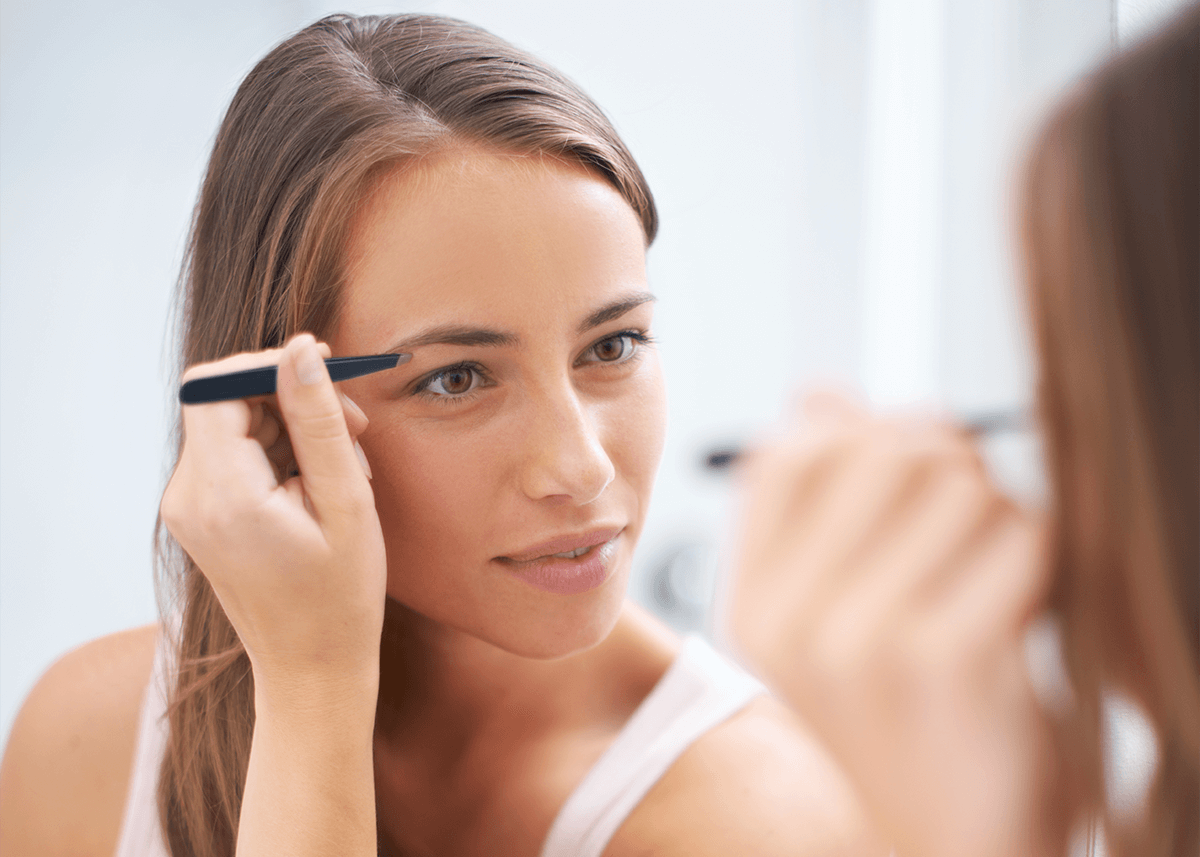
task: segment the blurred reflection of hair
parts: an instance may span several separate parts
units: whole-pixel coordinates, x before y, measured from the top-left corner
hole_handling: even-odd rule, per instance
[[[1071,800],[1101,813],[1105,804],[1102,756],[1101,694],[1105,687],[1125,689],[1147,709],[1158,731],[1160,766],[1139,831],[1105,824],[1110,849],[1121,855],[1197,854],[1200,744],[1200,626],[1197,590],[1200,577],[1200,131],[1200,6],[1193,5],[1166,28],[1103,66],[1076,88],[1045,125],[1029,157],[1023,190],[1023,240],[1040,368],[1039,397],[1056,518],[1050,605],[1063,619],[1065,653],[1079,702],[1059,733],[1073,784]]]

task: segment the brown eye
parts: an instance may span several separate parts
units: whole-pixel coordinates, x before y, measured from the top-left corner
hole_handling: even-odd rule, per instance
[[[472,386],[473,375],[469,370],[463,369],[457,369],[442,376],[442,387],[445,392],[451,394],[459,394],[467,392]]]
[[[463,395],[478,387],[482,381],[480,373],[470,366],[459,366],[446,369],[431,377],[427,383],[423,385],[419,392],[430,393],[436,396],[446,396],[451,397]]]
[[[633,346],[631,339],[628,335],[622,335],[603,340],[593,347],[593,351],[597,359],[602,362],[617,362],[627,357]]]

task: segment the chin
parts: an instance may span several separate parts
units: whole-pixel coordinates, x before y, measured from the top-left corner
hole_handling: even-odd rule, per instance
[[[389,577],[388,598],[393,616],[404,624],[416,617],[465,634],[517,656],[542,660],[562,659],[583,652],[599,644],[611,633],[622,613],[630,571],[630,560],[627,553],[605,581],[594,589],[572,595],[550,594],[514,578],[503,577],[499,586],[465,591],[452,586],[429,591],[410,575]]]
[[[591,649],[606,639],[613,630],[621,614],[624,605],[627,574],[623,573],[610,578],[603,586],[578,598],[578,603],[544,611],[535,619],[525,624],[518,638],[508,644],[496,643],[514,654],[541,660],[554,660],[569,657]]]

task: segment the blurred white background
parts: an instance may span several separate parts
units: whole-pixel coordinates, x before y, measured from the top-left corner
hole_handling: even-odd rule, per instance
[[[730,483],[699,466],[706,451],[769,427],[797,390],[820,380],[850,385],[880,407],[926,405],[960,414],[1028,406],[1031,381],[1010,243],[1009,176],[1021,143],[1048,97],[1114,45],[1157,20],[1174,0],[745,0],[737,5],[633,0],[575,4],[561,0],[458,0],[337,6],[318,0],[121,0],[2,0],[0,28],[0,733],[6,736],[19,704],[40,673],[63,652],[93,637],[156,619],[149,546],[159,495],[165,482],[172,403],[168,311],[195,192],[218,121],[241,76],[279,39],[328,12],[426,11],[466,18],[549,60],[580,83],[607,111],[646,171],[664,223],[650,257],[651,284],[660,297],[658,331],[671,393],[671,426],[655,503],[635,568],[634,594],[681,629],[708,628],[714,576],[729,532]],[[990,449],[1001,477],[1017,494],[1036,496],[1039,477],[1032,439],[1010,436]]]

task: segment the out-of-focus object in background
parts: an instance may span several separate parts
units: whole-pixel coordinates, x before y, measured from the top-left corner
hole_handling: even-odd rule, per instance
[[[1123,857],[1190,857],[1200,851],[1200,340],[1200,3],[1191,3],[1169,24],[1098,68],[1063,98],[1032,145],[1021,185],[1021,220],[1027,294],[1038,355],[1038,408],[1051,500],[1045,519],[1011,504],[945,433],[931,427],[924,438],[859,414],[797,432],[751,460],[739,578],[731,614],[744,650],[825,739],[902,855],[1063,855],[1075,827],[1081,847]],[[1053,618],[1066,667],[1055,682],[1054,641],[1030,622],[1044,610]]]

